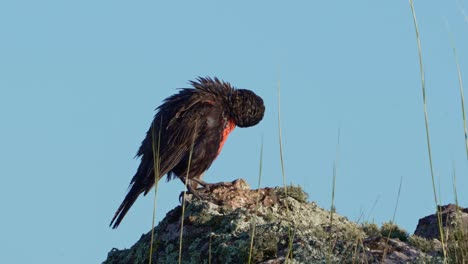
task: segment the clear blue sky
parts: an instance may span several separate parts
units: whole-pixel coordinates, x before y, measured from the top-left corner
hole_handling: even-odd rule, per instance
[[[139,162],[133,158],[150,124],[155,109],[163,99],[198,76],[217,76],[237,86],[253,90],[264,98],[268,110],[260,126],[247,129],[236,129],[231,135],[222,153],[204,177],[209,182],[224,181],[245,178],[252,186],[256,186],[261,142],[263,136],[265,153],[262,186],[282,186],[277,125],[277,82],[281,81],[281,110],[287,182],[302,186],[320,206],[329,208],[331,199],[332,165],[335,158],[338,128],[341,132],[336,190],[336,211],[352,220],[363,219],[380,224],[392,218],[401,176],[403,181],[396,222],[412,233],[419,218],[434,212],[434,204],[427,152],[417,50],[413,22],[408,1],[237,1],[230,3],[215,1],[138,1],[3,1],[0,5],[0,176],[0,246],[2,263],[98,263],[104,260],[109,249],[129,247],[151,227],[152,195],[139,198],[118,230],[111,230],[107,225],[123,197]],[[453,202],[452,179],[453,163],[458,177],[459,201],[468,207],[468,176],[456,69],[445,22],[446,18],[453,34],[464,79],[468,82],[468,23],[462,6],[468,7],[468,0],[420,1],[415,2],[420,27],[427,86],[427,99],[436,181],[442,203]],[[160,186],[157,213],[158,221],[177,204],[183,185],[178,181],[164,182]]]

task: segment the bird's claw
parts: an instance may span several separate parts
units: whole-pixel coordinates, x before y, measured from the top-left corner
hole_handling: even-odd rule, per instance
[[[207,198],[207,196],[206,195],[202,195],[199,191],[194,189],[192,186],[188,185],[187,186],[188,191],[186,191],[182,192],[179,196],[179,200],[181,204],[187,197],[187,194],[191,194],[200,200],[206,200]]]
[[[202,186],[201,188],[195,189],[189,182],[186,186],[188,190],[189,191],[183,192],[179,195],[179,201],[182,203],[184,200],[184,196],[186,199],[186,194],[192,194],[192,195],[200,200],[208,200],[209,196],[205,194],[206,191],[210,191],[215,188],[218,187],[229,187],[233,185],[233,183],[231,182],[226,182],[208,183],[199,179],[194,178],[190,180]]]

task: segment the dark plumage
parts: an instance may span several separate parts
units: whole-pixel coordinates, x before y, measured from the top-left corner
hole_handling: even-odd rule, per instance
[[[250,90],[240,89],[235,89],[228,83],[215,78],[200,78],[189,83],[194,87],[181,89],[178,93],[165,99],[162,105],[157,108],[157,112],[150,128],[138,151],[137,156],[141,158],[141,162],[130,184],[130,189],[122,203],[116,212],[110,224],[114,229],[118,226],[130,208],[142,192],[145,196],[155,183],[154,166],[155,154],[159,148],[159,171],[158,180],[167,174],[168,180],[178,177],[184,182],[188,178],[187,187],[196,195],[195,189],[203,174],[211,165],[221,150],[228,135],[236,126],[243,127],[254,126],[262,120],[265,109],[262,99]],[[193,146],[188,177],[187,174],[190,153]]]

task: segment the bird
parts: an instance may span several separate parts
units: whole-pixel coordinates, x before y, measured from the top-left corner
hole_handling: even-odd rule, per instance
[[[237,127],[241,128],[254,126],[262,120],[265,112],[265,106],[262,98],[250,90],[236,88],[229,83],[221,80],[216,77],[199,77],[194,81],[190,81],[192,88],[181,88],[178,93],[166,98],[158,108],[150,127],[136,155],[140,159],[140,163],[135,174],[131,180],[127,194],[109,224],[113,229],[117,228],[133,204],[142,193],[146,195],[157,181],[167,174],[167,181],[178,178],[186,185],[188,190],[198,198],[203,199],[196,190],[199,184],[205,187],[211,185],[201,180],[203,175],[220,153],[229,134]]]

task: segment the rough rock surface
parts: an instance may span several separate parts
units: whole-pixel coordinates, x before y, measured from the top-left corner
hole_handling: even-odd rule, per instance
[[[423,262],[432,259],[428,255],[408,244],[397,239],[388,239],[384,237],[369,237],[354,223],[335,213],[330,221],[331,212],[318,207],[314,202],[307,202],[307,196],[300,187],[289,186],[286,190],[282,188],[265,188],[252,191],[244,180],[237,180],[229,184],[214,186],[201,192],[209,196],[208,200],[201,201],[188,195],[184,214],[183,239],[181,258],[183,263],[248,263],[251,255],[251,263],[284,263],[286,258],[290,259],[289,263],[406,263]],[[178,206],[169,212],[154,230],[153,255],[153,263],[178,263],[179,253],[179,242],[181,226],[182,207]],[[147,232],[131,249],[113,249],[108,253],[107,264],[148,263],[151,232]],[[254,246],[250,254],[251,240]]]
[[[458,207],[458,211],[456,205],[452,204],[449,204],[444,206],[440,206],[439,211],[441,212],[442,224],[445,234],[460,225],[467,227],[468,225],[468,208]],[[418,223],[417,227],[415,231],[415,235],[429,239],[439,239],[440,235],[438,225],[437,214],[432,214],[420,219]]]

